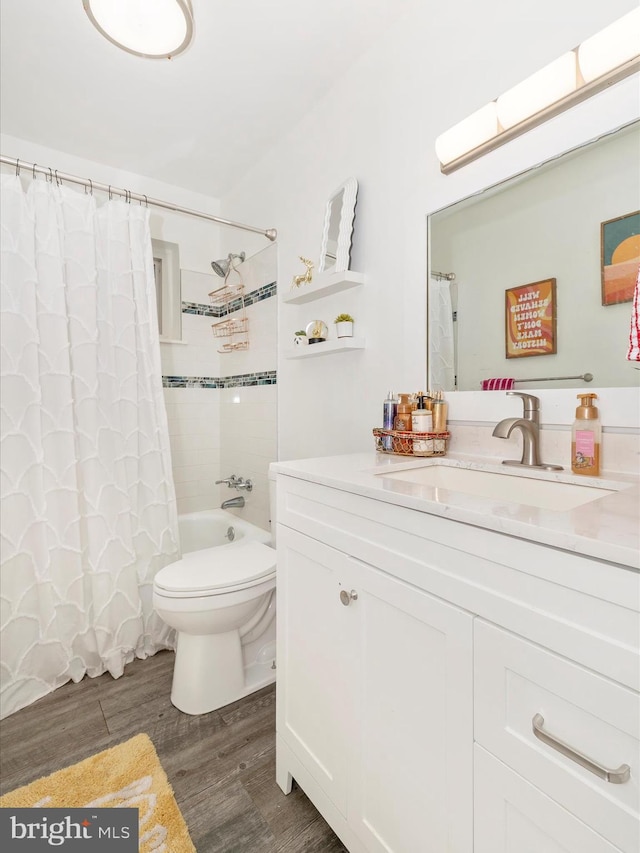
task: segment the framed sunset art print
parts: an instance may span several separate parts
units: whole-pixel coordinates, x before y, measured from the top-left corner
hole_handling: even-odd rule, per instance
[[[603,306],[633,301],[634,289],[640,263],[640,210],[601,223],[601,272],[602,302]]]

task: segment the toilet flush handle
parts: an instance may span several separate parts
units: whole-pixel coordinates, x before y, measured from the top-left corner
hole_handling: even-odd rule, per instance
[[[341,603],[345,606],[349,606],[350,602],[358,600],[358,595],[356,591],[352,590],[349,592],[343,589],[340,593],[340,599]]]

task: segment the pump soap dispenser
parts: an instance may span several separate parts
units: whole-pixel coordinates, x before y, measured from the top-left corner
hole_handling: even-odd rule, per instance
[[[591,401],[598,398],[596,394],[590,393],[588,394],[578,394],[577,398],[581,400],[581,404],[576,410],[576,418],[572,428],[571,451],[571,464],[573,473],[591,476],[599,476],[600,470],[601,424],[598,410]]]

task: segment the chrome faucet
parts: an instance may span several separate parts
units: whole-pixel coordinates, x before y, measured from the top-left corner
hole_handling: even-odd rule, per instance
[[[235,508],[243,508],[245,505],[245,498],[242,496],[237,496],[226,500],[222,502],[221,507],[222,509]]]
[[[514,460],[503,460],[502,464],[516,466],[539,468],[550,470],[563,470],[561,466],[543,463],[539,459],[539,398],[533,395],[519,392],[507,391],[507,395],[520,397],[523,402],[523,416],[519,418],[506,418],[500,421],[493,430],[493,436],[506,439],[510,437],[512,430],[517,429],[521,432],[523,440],[522,456],[520,461]]]
[[[238,479],[234,473],[230,477],[216,481],[215,482],[216,485],[226,483],[229,488],[235,485]]]
[[[250,479],[245,479],[242,477],[237,477],[234,473],[230,477],[216,481],[215,484],[221,484],[226,483],[229,488],[234,488],[240,490],[244,490],[251,492],[254,485]]]

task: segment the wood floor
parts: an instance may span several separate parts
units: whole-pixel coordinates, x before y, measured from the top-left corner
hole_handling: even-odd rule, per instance
[[[67,766],[142,732],[150,735],[168,777],[198,853],[347,853],[345,848],[300,789],[296,787],[286,798],[275,783],[275,690],[273,685],[210,714],[195,716],[183,715],[169,700],[174,654],[165,650],[151,658],[128,665],[122,678],[115,680],[108,675],[67,684],[0,723],[0,793],[4,793]]]

